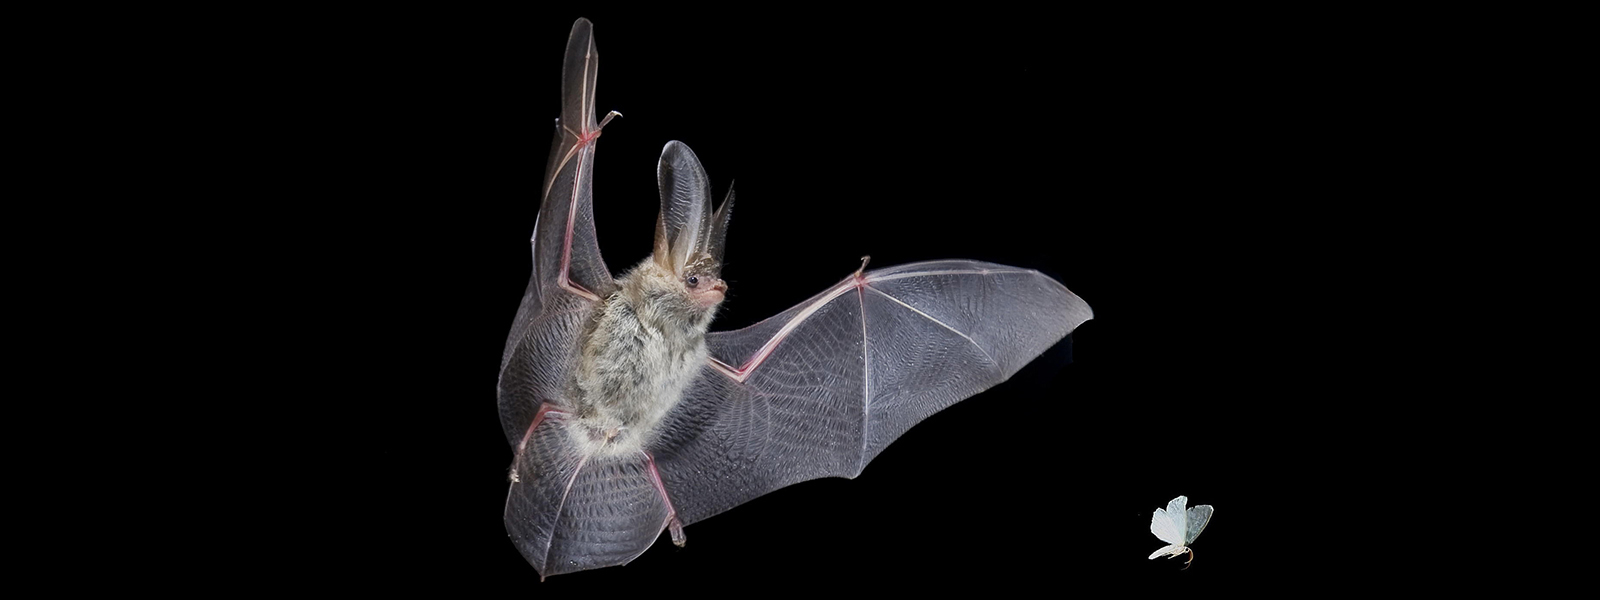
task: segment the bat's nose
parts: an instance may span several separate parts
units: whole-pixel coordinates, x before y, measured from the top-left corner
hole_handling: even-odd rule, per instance
[[[712,284],[711,289],[719,292],[725,292],[727,288],[725,281],[718,279]]]

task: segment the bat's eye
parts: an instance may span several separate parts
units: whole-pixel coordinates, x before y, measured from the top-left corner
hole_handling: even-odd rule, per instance
[[[688,288],[694,288],[698,286],[699,280],[697,276],[692,275],[687,278],[686,283]]]

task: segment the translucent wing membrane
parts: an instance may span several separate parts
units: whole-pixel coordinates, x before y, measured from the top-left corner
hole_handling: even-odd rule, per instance
[[[664,528],[671,511],[654,486],[644,455],[592,458],[575,451],[562,416],[548,412],[523,443],[513,468],[513,478],[505,510],[505,521],[512,540],[524,557],[544,576],[627,563],[649,548]]]
[[[546,177],[534,239],[535,274],[540,283],[542,298],[562,292],[586,295],[592,300],[609,292],[613,286],[612,279],[601,257],[595,233],[592,206],[592,183],[595,149],[600,131],[594,117],[595,93],[598,58],[589,21],[579,20],[574,26],[569,38],[563,75],[562,113],[556,124],[555,139]]]
[[[1213,507],[1210,505],[1201,505],[1187,509],[1187,525],[1187,531],[1184,542],[1185,545],[1193,542],[1203,530],[1208,523],[1213,513]]]
[[[1162,541],[1175,545],[1182,544],[1182,536],[1174,524],[1172,519],[1165,509],[1157,508],[1153,514],[1149,531]]]
[[[817,477],[854,477],[887,445],[926,416],[1003,381],[1093,315],[1086,304],[1059,283],[1037,272],[975,261],[939,261],[900,266],[851,277],[798,306],[748,328],[707,336],[713,360],[664,422],[654,450],[666,488],[684,524],[704,519],[778,488]]]
[[[1186,496],[1179,496],[1169,502],[1165,510],[1167,518],[1169,519],[1176,534],[1175,538],[1170,540],[1163,540],[1183,546],[1187,530],[1186,504],[1187,500]]]
[[[651,544],[670,513],[647,471],[644,455],[591,460],[577,451],[565,429],[564,397],[582,326],[597,300],[615,287],[600,255],[593,225],[591,184],[598,128],[593,114],[597,59],[589,21],[578,20],[569,38],[563,75],[563,98],[532,240],[533,273],[512,326],[503,356],[498,389],[499,411],[504,432],[516,452],[504,514],[507,530],[519,550],[543,576],[627,562]]]
[[[608,293],[615,286],[600,254],[594,231],[591,184],[597,128],[593,113],[597,63],[591,23],[580,19],[573,27],[568,41],[562,87],[561,117],[557,120],[555,137],[533,236],[533,273],[513,323],[502,358],[499,392],[499,410],[506,437],[514,445],[524,437],[536,411],[543,403],[562,405],[561,386],[566,383],[581,322],[598,297]]]

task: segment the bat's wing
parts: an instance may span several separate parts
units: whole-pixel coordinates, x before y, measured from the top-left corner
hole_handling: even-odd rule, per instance
[[[615,285],[600,255],[593,220],[591,185],[596,140],[600,132],[593,113],[597,60],[590,21],[579,19],[572,28],[565,56],[562,105],[542,192],[542,202],[533,237],[533,274],[514,321],[503,356],[499,389],[499,407],[504,430],[510,444],[520,444],[542,402],[561,404],[559,395],[566,380],[582,321],[597,300],[609,293]]]
[[[941,261],[912,264],[855,275],[794,308],[745,329],[707,335],[712,361],[663,423],[658,438],[651,447],[670,500],[682,524],[699,521],[786,485],[821,477],[855,477],[872,458],[913,425],[933,413],[1003,381],[1092,316],[1088,305],[1056,281],[1036,271],[971,261]]]
[[[650,546],[670,516],[647,455],[603,456],[581,453],[566,426],[571,418],[564,395],[584,322],[599,299],[609,294],[615,286],[599,252],[593,221],[591,184],[596,140],[601,132],[593,114],[597,58],[590,22],[579,19],[572,28],[565,56],[562,105],[533,237],[533,274],[514,322],[503,357],[499,385],[499,408],[503,429],[516,453],[505,509],[506,529],[518,549],[543,576],[624,563]]]
[[[519,551],[543,577],[582,570],[625,564],[649,548],[672,517],[671,507],[665,501],[648,455],[638,452],[615,456],[591,455],[580,452],[570,437],[567,422],[572,416],[558,408],[545,407],[537,412],[525,441],[519,444],[505,509],[507,531]]]

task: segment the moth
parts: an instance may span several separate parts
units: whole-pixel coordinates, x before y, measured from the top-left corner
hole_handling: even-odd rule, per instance
[[[1186,509],[1187,500],[1186,496],[1179,496],[1169,502],[1165,509],[1157,508],[1153,514],[1150,526],[1151,532],[1161,540],[1169,544],[1152,553],[1148,558],[1152,560],[1164,554],[1170,559],[1187,552],[1191,555],[1184,568],[1193,560],[1193,551],[1188,547],[1198,536],[1208,523],[1213,513],[1213,507],[1209,505],[1201,505]]]
[[[734,196],[713,210],[709,179],[694,153],[679,141],[666,144],[657,167],[660,205],[652,255],[614,278],[601,258],[593,222],[591,181],[598,137],[615,112],[595,121],[596,54],[590,22],[579,19],[569,35],[562,77],[562,104],[532,237],[533,271],[503,352],[498,390],[499,415],[515,454],[503,516],[511,541],[542,577],[628,563],[667,531],[675,544],[684,545],[684,527],[782,487],[820,477],[854,477],[886,446],[927,416],[1003,381],[1093,316],[1087,304],[1060,283],[1036,271],[968,260],[923,262],[869,271],[862,266],[835,285],[782,313],[737,331],[708,331],[728,288],[720,273]]]

